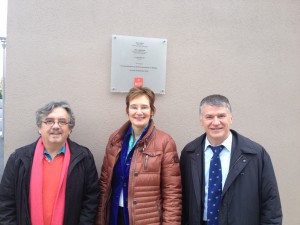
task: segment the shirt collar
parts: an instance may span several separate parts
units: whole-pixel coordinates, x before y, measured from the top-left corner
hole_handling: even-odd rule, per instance
[[[49,160],[53,160],[51,156],[47,151],[48,150],[44,149],[44,154]],[[65,144],[60,151],[56,154],[56,156],[60,154],[65,154],[66,146],[65,148]]]
[[[223,141],[220,145],[222,145],[230,152],[231,152],[232,144],[232,134],[231,131],[227,139]],[[211,144],[208,139],[206,135],[205,144],[204,152],[205,151],[207,150],[209,145],[211,145]]]

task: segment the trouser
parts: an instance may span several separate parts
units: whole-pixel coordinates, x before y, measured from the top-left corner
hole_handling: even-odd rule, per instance
[[[124,214],[123,207],[119,207],[118,212],[118,225],[125,225],[124,216]]]

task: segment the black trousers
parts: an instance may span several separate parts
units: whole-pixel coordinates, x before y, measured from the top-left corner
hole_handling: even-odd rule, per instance
[[[120,225],[125,225],[124,216],[124,214],[123,207],[119,207],[118,212],[118,220],[117,224]],[[202,225],[207,225],[207,221],[202,221]]]
[[[124,214],[123,207],[119,207],[118,210],[118,220],[117,224],[120,225],[125,225],[124,216]]]

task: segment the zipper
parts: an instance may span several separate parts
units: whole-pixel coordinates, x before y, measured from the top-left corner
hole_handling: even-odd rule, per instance
[[[67,174],[67,178],[69,177],[75,167],[83,158],[83,153],[79,153],[72,161],[70,157],[70,162]]]
[[[144,169],[145,170],[147,170],[147,166],[149,155],[146,154],[145,158]]]
[[[136,165],[138,157],[139,157],[140,151],[137,151],[136,150],[137,154],[134,160],[134,168],[133,170],[135,173],[136,169]],[[132,224],[135,224],[134,219],[134,201],[132,201]],[[132,183],[131,187],[132,189],[132,193],[134,190],[134,172],[132,178]]]
[[[134,176],[136,169],[137,160],[139,156],[140,152],[139,148],[138,151],[134,151],[138,153],[136,153],[136,157],[134,159],[134,165],[133,170],[134,172],[132,176],[132,188],[131,186],[132,190],[132,194],[134,191],[134,180],[135,176]],[[142,151],[144,151],[152,138],[154,134],[155,128],[156,127],[154,127],[152,132],[151,132],[150,136],[145,138],[144,144],[144,148],[143,146]],[[132,218],[132,223],[129,224],[135,224],[134,219],[134,201],[132,201],[132,208],[131,212]],[[147,163],[149,155],[145,155],[147,156],[146,159],[146,163]]]

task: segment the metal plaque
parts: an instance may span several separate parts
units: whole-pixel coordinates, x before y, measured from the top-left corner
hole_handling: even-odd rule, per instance
[[[112,38],[112,52],[111,75],[111,92],[128,92],[131,87],[138,86],[143,86],[151,88],[156,93],[161,94],[165,94],[166,72],[167,41],[167,39],[151,38],[127,36],[113,35]]]

